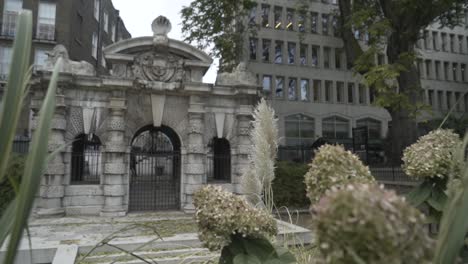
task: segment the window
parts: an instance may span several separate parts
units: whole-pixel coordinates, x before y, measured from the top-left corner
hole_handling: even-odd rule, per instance
[[[354,83],[348,83],[348,103],[352,104],[353,102],[354,104],[354,87],[355,89]]]
[[[301,114],[298,114],[285,117],[285,125],[286,145],[291,146],[310,146],[314,143],[315,139],[315,123],[314,119],[305,115]]]
[[[36,36],[38,39],[53,40],[55,39],[55,28],[56,8],[56,4],[52,2],[46,1],[40,1],[39,4],[38,16],[37,31]]]
[[[381,128],[382,126],[380,121],[371,118],[367,118],[365,119],[361,119],[356,121],[357,128],[366,127],[367,129],[367,136],[369,140],[378,139],[382,138],[381,137]]]
[[[262,42],[262,61],[265,62],[270,62],[270,53],[271,41],[269,40],[263,39]]]
[[[293,31],[294,29],[294,10],[292,9],[287,9],[286,16],[286,29],[290,31]]]
[[[319,80],[314,80],[313,83],[313,98],[314,102],[319,102],[320,100],[321,92],[321,81]]]
[[[34,60],[34,64],[38,66],[43,66],[45,65],[48,58],[47,51],[48,53],[48,50],[37,48],[35,50]]]
[[[446,52],[448,51],[447,38],[447,34],[445,33],[441,33],[442,46],[442,50]]]
[[[458,81],[458,77],[457,73],[458,67],[458,63],[453,63],[452,66],[453,77],[453,81]]]
[[[6,80],[9,72],[10,68],[12,53],[12,48],[10,47],[4,46],[0,46],[0,80]]]
[[[284,94],[284,77],[276,77],[276,93],[275,93],[277,98],[283,98]]]
[[[23,1],[21,0],[5,0],[4,3],[3,18],[2,35],[9,36],[14,36],[16,32],[16,26],[18,14],[22,9]]]
[[[312,66],[317,67],[319,66],[319,51],[320,47],[316,46],[312,46]]]
[[[458,92],[454,92],[455,99],[455,103],[457,103],[456,108],[457,111],[462,111],[462,109],[460,99],[460,93]]]
[[[307,65],[307,54],[308,46],[305,44],[301,44],[300,47],[300,65]]]
[[[318,32],[317,28],[318,18],[318,14],[314,12],[312,13],[311,14],[311,31],[312,33],[316,33]]]
[[[428,104],[431,106],[435,105],[434,104],[434,91],[432,90],[428,90]]]
[[[263,78],[262,84],[263,88],[263,92],[266,94],[270,94],[272,89],[272,76],[266,75],[264,75]]]
[[[270,27],[269,21],[269,17],[270,7],[269,5],[262,5],[262,26],[267,28]]]
[[[298,17],[297,25],[298,27],[298,31],[303,33],[304,31],[305,33],[305,15],[302,13],[300,13]]]
[[[104,30],[107,34],[108,31],[109,25],[109,16],[107,12],[104,12],[103,16],[104,22]]]
[[[342,69],[343,67],[342,60],[343,54],[343,50],[341,49],[335,49],[335,65],[336,69]]]
[[[100,176],[102,172],[101,163],[101,151],[100,153],[101,142],[98,137],[92,134],[87,135],[83,134],[76,138],[72,145],[71,164],[71,184],[100,184]]]
[[[337,82],[337,86],[336,91],[337,89],[337,95],[336,99],[338,103],[344,103],[345,98],[344,95],[344,83],[342,82]]]
[[[461,64],[461,80],[462,82],[466,82],[466,73],[467,75],[466,68],[466,64]]]
[[[430,38],[429,31],[424,31],[424,47],[426,50],[430,49]]]
[[[288,99],[292,101],[298,100],[297,99],[297,80],[295,78],[291,78],[289,79],[288,88]]]
[[[324,50],[324,68],[329,69],[330,67],[330,63],[331,49],[329,47],[325,47]]]
[[[446,92],[446,101],[447,109],[449,110],[451,109],[453,105],[452,96],[452,92]]]
[[[435,75],[437,76],[435,76],[437,80],[440,80],[441,78],[440,73],[441,63],[440,61],[436,61],[435,64]]]
[[[322,120],[322,135],[324,138],[331,139],[345,139],[349,138],[349,121],[343,118],[335,116],[333,116]]]
[[[114,25],[116,24],[112,25],[111,30],[111,37],[113,42],[117,41],[116,40],[116,25]]]
[[[426,60],[425,62],[425,66],[426,72],[425,70],[426,78],[429,79],[432,77],[431,74],[431,62],[430,60]]]
[[[305,79],[301,79],[300,88],[300,100],[303,101],[309,101],[309,80]]]
[[[446,81],[450,80],[449,75],[450,69],[449,69],[450,67],[448,62],[444,62],[444,76],[445,80],[448,80]]]
[[[366,88],[364,85],[360,84],[359,85],[359,104],[365,104],[367,103],[367,99]]]
[[[435,31],[433,32],[432,33],[432,41],[433,49],[437,51],[439,50],[438,39],[438,33],[439,32]]]
[[[257,7],[255,4],[255,7],[254,5],[250,11],[249,16],[249,25],[251,26],[256,25],[256,17],[257,11]]]
[[[327,14],[322,14],[322,31],[323,35],[328,35],[329,31],[329,15]]]
[[[283,42],[279,41],[276,41],[275,44],[275,63],[278,64],[282,64],[283,62]]]
[[[207,180],[209,182],[231,182],[231,153],[230,144],[228,140],[224,138],[214,138],[210,143],[210,151],[207,156],[208,163]]]
[[[332,92],[333,86],[333,82],[331,81],[325,81],[325,102],[331,102],[331,101],[333,94],[333,90]]]
[[[464,98],[465,112],[468,112],[468,93],[465,93]]]
[[[94,0],[94,16],[97,21],[101,20],[100,19],[100,0]]]
[[[249,41],[250,60],[257,60],[257,44],[258,40],[253,38],[252,37]]]
[[[282,21],[282,16],[283,8],[281,7],[275,7],[274,11],[275,25],[275,29],[279,29],[278,30],[283,28]]]
[[[459,36],[458,37],[458,45],[459,43],[458,51],[459,53],[463,53],[463,36],[461,35]]]
[[[98,47],[97,48],[98,42],[98,38],[96,33],[93,33],[92,38],[92,56],[96,59],[97,59]]]
[[[288,43],[288,64],[295,64],[296,48],[296,44],[294,43]]]
[[[450,35],[450,51],[453,53],[455,53],[455,35],[451,34]]]
[[[437,91],[437,95],[438,101],[437,103],[438,109],[442,110],[443,108],[444,110],[443,103],[443,92],[441,91]]]
[[[338,17],[337,16],[333,16],[332,22],[333,32],[333,36],[338,37],[339,37],[340,33],[339,35],[338,21]]]

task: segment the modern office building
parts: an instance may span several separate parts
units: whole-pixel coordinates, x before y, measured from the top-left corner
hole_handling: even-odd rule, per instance
[[[12,53],[12,46],[16,31],[18,13],[24,9],[32,10],[33,16],[33,45],[31,57],[31,62],[39,66],[44,65],[47,58],[47,53],[53,49],[57,44],[63,44],[68,51],[71,60],[85,61],[95,66],[97,74],[106,72],[105,62],[102,51],[104,47],[122,39],[127,39],[131,37],[119,15],[119,11],[114,8],[111,0],[54,1],[50,0],[0,0],[0,88],[3,86],[8,76]],[[29,113],[25,112],[18,133],[23,135],[28,129]]]
[[[336,12],[338,0],[311,0],[307,12],[297,12],[301,2],[292,0],[259,0],[256,7],[252,9],[249,18],[249,23],[258,27],[255,35],[249,37],[245,44],[245,60],[249,60],[249,69],[257,74],[265,95],[270,101],[276,111],[279,121],[281,144],[287,146],[310,146],[317,138],[322,137],[334,142],[348,144],[352,142],[352,129],[358,127],[367,127],[369,140],[380,140],[387,136],[391,117],[385,109],[374,106],[375,94],[362,84],[362,77],[354,74],[347,66],[342,40],[338,34]],[[445,28],[440,29],[437,24],[429,27],[425,32],[425,39],[418,44],[422,59],[418,64],[421,72],[422,84],[425,91],[425,102],[432,106],[434,113],[423,115],[421,119],[435,117],[448,110],[459,98],[462,102],[456,109],[458,113],[468,112],[468,95],[463,95],[468,89],[468,74],[467,70],[468,58],[468,21],[463,25],[453,29]],[[355,36],[365,45],[366,35],[356,32]],[[386,56],[382,55],[376,58],[376,62],[381,64],[386,62]]]

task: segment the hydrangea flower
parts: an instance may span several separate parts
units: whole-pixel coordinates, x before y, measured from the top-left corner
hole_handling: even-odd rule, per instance
[[[352,184],[340,189],[334,188],[330,191],[313,207],[315,215],[314,224],[320,255],[324,263],[343,264],[353,264],[361,263],[356,259],[361,258],[362,263],[411,264],[416,263],[430,263],[434,244],[427,234],[424,225],[424,215],[406,203],[404,198],[400,197],[393,191],[385,190],[381,187],[374,184]]]
[[[231,243],[231,236],[236,234],[252,238],[260,238],[274,236],[278,233],[276,222],[271,215],[265,211],[252,207],[243,197],[235,195],[224,190],[219,186],[208,185],[196,192],[194,196],[194,202],[196,209],[196,219],[199,230],[199,238],[207,248],[213,251],[218,250]]]
[[[402,167],[404,171],[408,176],[418,178],[431,178],[435,177],[444,178],[448,177],[454,167],[454,153],[461,142],[458,134],[446,129],[437,129],[424,136],[420,137],[417,142],[405,149],[402,159],[404,163]]]
[[[328,190],[333,187],[337,187],[348,184],[352,182],[370,183],[375,181],[370,172],[368,167],[364,165],[358,157],[349,151],[346,151],[342,146],[334,145],[324,145],[318,149],[308,171],[305,176],[305,183],[307,187],[307,194],[312,203],[313,204],[319,200],[324,194]]]

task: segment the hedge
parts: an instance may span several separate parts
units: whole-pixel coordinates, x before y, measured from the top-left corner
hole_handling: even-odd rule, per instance
[[[306,187],[304,183],[304,176],[310,167],[306,164],[287,162],[282,161],[277,163],[277,167],[275,171],[275,179],[273,183],[273,189],[275,205],[278,208],[285,206],[291,209],[296,209],[309,208],[310,202],[306,195]]]

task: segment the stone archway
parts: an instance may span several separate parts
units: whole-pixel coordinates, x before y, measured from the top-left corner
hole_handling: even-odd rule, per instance
[[[129,206],[129,211],[179,210],[180,208],[180,180],[181,164],[180,141],[176,133],[171,128],[164,126],[158,127],[148,126],[139,130],[135,135],[131,144],[130,167]]]

